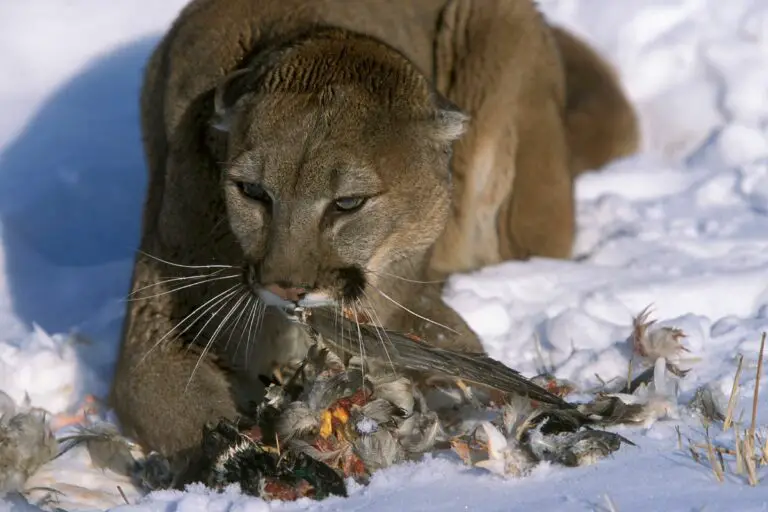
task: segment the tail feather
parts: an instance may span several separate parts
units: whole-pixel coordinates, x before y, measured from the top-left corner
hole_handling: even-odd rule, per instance
[[[358,325],[342,316],[338,318],[330,311],[321,308],[313,309],[307,320],[310,327],[323,337],[324,342],[339,350],[358,356],[373,358],[392,363],[396,367],[409,371],[437,374],[492,388],[502,392],[525,396],[543,403],[568,408],[576,408],[561,398],[529,380],[516,371],[482,353],[473,353],[456,351],[439,348],[401,333],[365,324]]]

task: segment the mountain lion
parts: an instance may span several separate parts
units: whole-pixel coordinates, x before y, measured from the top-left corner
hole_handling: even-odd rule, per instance
[[[531,256],[569,258],[574,236],[574,176],[635,152],[640,139],[636,115],[610,66],[580,39],[546,23],[532,0],[194,0],[185,7],[149,59],[141,96],[141,123],[149,176],[142,231],[111,399],[124,429],[148,448],[164,453],[185,473],[177,485],[193,480],[203,424],[221,417],[234,418],[258,401],[264,388],[259,376],[306,351],[306,335],[290,318],[291,308],[328,304],[363,309],[387,328],[412,332],[436,344],[454,349],[483,351],[479,341],[460,316],[441,300],[442,283],[449,274]]]

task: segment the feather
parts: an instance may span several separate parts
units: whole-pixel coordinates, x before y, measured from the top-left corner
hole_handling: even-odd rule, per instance
[[[315,308],[305,313],[303,321],[318,335],[322,337],[323,343],[338,351],[361,356],[359,334],[361,335],[365,357],[391,362],[395,367],[422,374],[438,374],[478,385],[489,387],[503,392],[526,396],[536,401],[564,408],[574,407],[560,397],[543,388],[502,363],[482,353],[472,353],[455,351],[439,348],[407,335],[366,324],[356,324],[344,317],[335,315],[332,311],[326,308]]]
[[[54,458],[58,450],[58,444],[51,430],[48,413],[41,409],[25,406],[18,408],[13,400],[6,394],[0,391],[0,495],[11,492],[22,492],[26,482],[40,467]]]

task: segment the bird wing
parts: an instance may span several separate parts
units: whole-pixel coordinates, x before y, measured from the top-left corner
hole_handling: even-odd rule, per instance
[[[426,342],[399,332],[381,328],[368,324],[359,324],[323,308],[315,308],[307,317],[306,324],[323,337],[326,344],[334,348],[356,356],[380,359],[402,369],[418,372],[437,373],[479,385],[486,386],[503,392],[525,396],[544,403],[567,408],[576,407],[523,376],[517,371],[490,357],[483,353],[462,352],[439,348]]]

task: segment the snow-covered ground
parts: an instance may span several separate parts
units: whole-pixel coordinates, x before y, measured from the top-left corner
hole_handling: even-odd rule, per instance
[[[578,180],[579,261],[536,261],[509,263],[453,279],[446,297],[481,335],[490,354],[532,376],[541,365],[540,350],[557,375],[587,385],[627,373],[627,354],[623,347],[634,316],[652,302],[653,317],[686,331],[685,345],[698,360],[680,386],[682,404],[704,383],[729,395],[738,353],[745,356],[739,407],[749,418],[760,336],[768,321],[768,0],[539,0],[549,17],[587,38],[615,64],[641,114],[645,141],[641,154]],[[144,59],[185,0],[30,0],[0,2],[0,145],[0,388],[20,402],[27,392],[32,402],[57,414],[75,409],[87,393],[102,396],[107,389],[138,230],[145,177],[137,124],[137,91]],[[636,444],[593,466],[574,469],[542,467],[523,480],[505,480],[464,467],[450,458],[434,457],[379,472],[368,487],[354,489],[349,498],[272,505],[234,493],[211,495],[201,488],[154,494],[120,510],[404,510],[658,510],[766,510],[768,480],[753,488],[729,472],[724,483],[717,483],[710,469],[677,447],[676,425],[693,440],[702,439],[702,427],[686,414],[645,428],[620,429]],[[139,499],[118,478],[89,467],[85,455],[72,452],[47,469],[47,479],[104,491],[85,506],[105,508],[123,503],[115,487],[121,484],[130,500]],[[768,423],[768,387],[761,385],[759,424]]]

